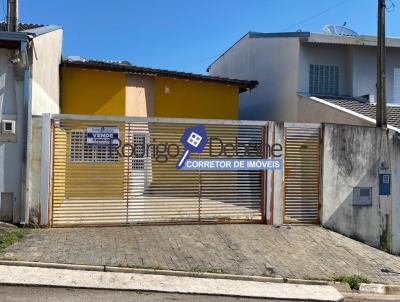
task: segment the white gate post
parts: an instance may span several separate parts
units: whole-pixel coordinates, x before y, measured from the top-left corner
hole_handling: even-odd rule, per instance
[[[42,132],[41,155],[41,162],[40,185],[40,225],[48,225],[49,223],[48,211],[49,201],[50,179],[50,168],[51,158],[50,160],[51,152],[51,114],[43,114],[42,119]]]

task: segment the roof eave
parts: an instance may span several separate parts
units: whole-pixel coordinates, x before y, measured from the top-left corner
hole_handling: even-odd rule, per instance
[[[44,26],[32,29],[25,30],[20,32],[21,33],[25,33],[33,36],[34,37],[49,33],[54,31],[62,29],[62,27],[61,26],[51,25],[47,25],[45,26]]]
[[[16,32],[0,31],[0,40],[13,41],[27,41],[28,39],[29,34],[25,32]]]
[[[137,67],[128,65],[124,66],[122,65],[118,65],[114,66],[111,64],[104,66],[96,65],[92,65],[85,62],[78,61],[74,62],[68,61],[63,61],[61,66],[70,67],[81,68],[86,69],[107,71],[148,76],[154,76],[175,78],[192,80],[193,81],[198,81],[209,82],[219,84],[223,84],[238,87],[240,93],[254,89],[258,85],[258,81],[248,80],[241,80],[218,78],[213,78],[212,76],[191,74],[193,75],[178,74],[180,72],[171,72],[171,74],[166,70],[160,70],[148,68],[144,68],[140,71],[141,67]]]
[[[372,124],[376,124],[376,119],[374,119],[358,112],[348,109],[336,104],[331,103],[323,99],[319,98],[315,96],[311,96],[306,94],[298,93],[299,96],[302,96],[307,98],[308,100],[316,102],[343,112],[354,116],[359,118]],[[388,125],[387,128],[396,132],[400,133],[400,129],[391,125]]]

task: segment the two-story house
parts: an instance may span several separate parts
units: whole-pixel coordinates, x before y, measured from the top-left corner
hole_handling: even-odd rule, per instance
[[[376,65],[377,39],[373,36],[351,36],[320,34],[300,31],[298,32],[272,33],[263,33],[249,32],[211,64],[208,69],[210,75],[259,80],[259,86],[249,94],[242,94],[240,98],[240,111],[239,115],[241,119],[279,120],[290,122],[326,122],[369,126],[375,124]],[[386,90],[388,105],[388,122],[394,127],[400,128],[400,38],[386,38]]]

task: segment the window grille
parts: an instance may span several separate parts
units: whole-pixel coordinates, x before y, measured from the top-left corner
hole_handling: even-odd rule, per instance
[[[133,142],[135,149],[134,156],[132,164],[134,170],[144,170],[145,168],[146,139],[146,135],[144,134],[134,134],[133,138]]]
[[[330,65],[320,65],[310,64],[309,81],[309,94],[330,95],[339,95],[339,67]]]
[[[87,132],[82,130],[83,131],[70,131],[70,162],[118,162],[118,154],[116,150],[112,150],[110,155],[110,150],[109,146],[95,146],[87,144]]]

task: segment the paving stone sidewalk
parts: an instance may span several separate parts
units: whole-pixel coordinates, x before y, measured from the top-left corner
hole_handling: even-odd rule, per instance
[[[34,229],[23,239],[0,253],[0,259],[60,263],[165,269],[189,271],[204,271],[263,276],[279,276],[289,278],[318,279],[329,279],[346,274],[357,274],[365,276],[375,283],[393,283],[400,284],[400,258],[381,251],[328,230],[315,226],[276,227],[263,225],[178,225],[174,226],[146,226],[87,228]],[[390,269],[393,273],[381,272]]]

